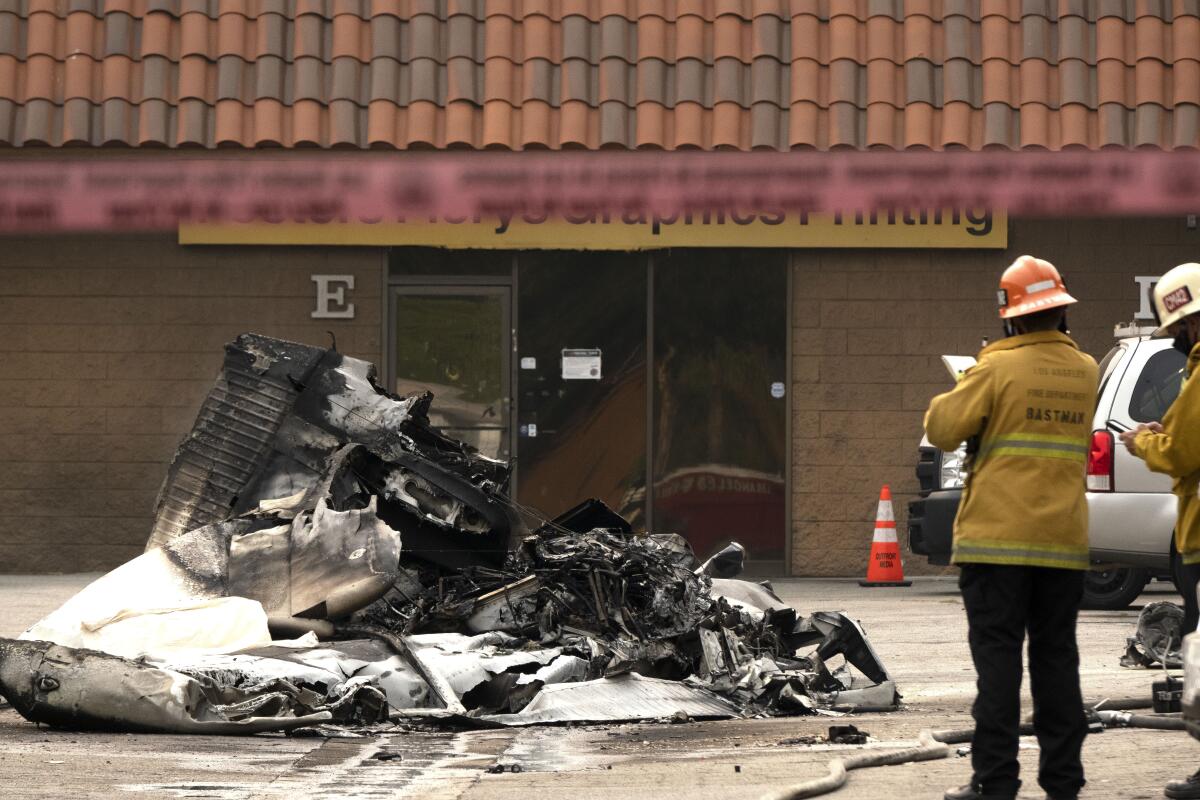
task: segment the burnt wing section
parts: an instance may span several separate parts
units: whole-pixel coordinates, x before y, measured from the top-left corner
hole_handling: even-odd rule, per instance
[[[303,375],[315,367],[325,353],[323,349],[246,333],[225,347],[224,365],[215,385],[201,406],[192,430],[177,450],[156,501],[155,522],[146,549],[153,549],[188,531],[227,518],[247,484],[253,480],[270,453],[278,429],[298,398],[299,390],[289,378],[289,373]]]

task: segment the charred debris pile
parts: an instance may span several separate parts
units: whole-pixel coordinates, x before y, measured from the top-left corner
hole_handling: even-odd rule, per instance
[[[157,732],[244,733],[301,728],[366,729],[407,719],[435,719],[478,725],[727,717],[895,707],[897,690],[857,623],[836,612],[800,616],[763,584],[740,580],[743,550],[736,542],[702,563],[678,534],[635,534],[627,521],[597,500],[588,500],[551,520],[541,519],[506,495],[510,467],[442,434],[428,422],[431,394],[393,397],[376,386],[373,365],[324,349],[248,334],[227,345],[224,367],[167,472],[146,552],[93,583],[16,640],[0,640],[0,691],[26,719],[65,727]]]

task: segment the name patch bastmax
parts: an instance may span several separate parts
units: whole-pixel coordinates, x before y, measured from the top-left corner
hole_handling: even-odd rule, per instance
[[[1058,409],[1027,407],[1026,412],[1026,419],[1031,420],[1050,421],[1069,424],[1082,424],[1085,420],[1084,412]]]

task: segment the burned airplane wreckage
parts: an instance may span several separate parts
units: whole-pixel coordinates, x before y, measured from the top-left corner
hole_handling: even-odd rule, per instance
[[[510,467],[444,435],[429,423],[430,393],[395,398],[376,386],[373,365],[329,350],[248,334],[227,345],[224,367],[167,472],[146,552],[97,580],[15,640],[0,640],[0,692],[27,720],[78,729],[231,734],[325,726],[366,728],[405,719],[445,718],[474,726],[801,714],[822,710],[895,707],[897,688],[857,624],[838,612],[798,616],[765,585],[739,579],[743,550],[735,543],[701,564],[682,536],[640,533],[598,500],[587,501],[548,521],[506,496]]]

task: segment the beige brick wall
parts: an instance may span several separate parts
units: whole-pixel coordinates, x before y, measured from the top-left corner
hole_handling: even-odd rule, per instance
[[[1080,304],[1070,311],[1072,330],[1082,347],[1098,359],[1111,347],[1113,324],[1130,320],[1138,307],[1135,275],[1160,274],[1180,262],[1200,260],[1200,231],[1188,231],[1182,218],[1149,220],[1011,221],[1008,251],[812,251],[795,253],[793,264],[793,439],[792,570],[797,575],[861,575],[865,568],[878,492],[883,482],[891,484],[901,541],[905,543],[906,503],[916,496],[915,461],[924,410],[932,396],[949,388],[950,382],[938,356],[943,353],[976,354],[982,336],[1001,336],[994,300],[999,273],[1019,254],[1029,253],[1051,260],[1061,269]],[[942,572],[909,553],[905,558],[906,574]]]
[[[0,502],[0,572],[66,572],[112,568],[140,551],[149,532],[154,497],[179,438],[186,432],[221,363],[223,344],[242,332],[251,331],[324,345],[332,329],[343,352],[378,362],[380,358],[382,251],[356,248],[184,248],[168,236],[54,237],[0,238]],[[313,273],[355,274],[355,320],[312,320],[314,300]]]

